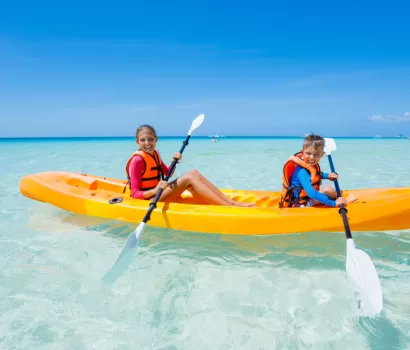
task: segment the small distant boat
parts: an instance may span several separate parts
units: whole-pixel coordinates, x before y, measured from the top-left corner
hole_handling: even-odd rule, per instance
[[[208,136],[212,138],[212,142],[217,142],[221,139],[220,138],[224,137],[223,135],[219,135],[219,128],[218,126],[217,133],[214,135],[210,135]]]
[[[375,138],[378,139],[383,138],[379,135],[376,135]]]

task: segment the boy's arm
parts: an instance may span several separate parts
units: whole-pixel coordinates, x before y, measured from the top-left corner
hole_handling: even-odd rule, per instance
[[[336,207],[336,201],[331,199],[324,194],[319,192],[314,189],[311,182],[311,178],[309,174],[305,169],[300,169],[302,170],[298,172],[298,176],[301,183],[308,196],[313,199],[332,207]]]

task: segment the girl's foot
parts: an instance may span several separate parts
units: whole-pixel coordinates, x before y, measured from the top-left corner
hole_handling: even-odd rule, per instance
[[[346,204],[354,203],[354,202],[358,201],[358,198],[352,193],[350,193],[346,198]]]
[[[255,207],[256,205],[256,203],[255,202],[251,203],[238,202],[238,201],[231,200],[231,205],[241,207]]]

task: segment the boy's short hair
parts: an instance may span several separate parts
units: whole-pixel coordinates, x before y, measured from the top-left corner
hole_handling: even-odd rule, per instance
[[[321,148],[323,149],[325,145],[325,141],[324,138],[318,135],[313,134],[309,134],[311,135],[306,136],[304,140],[303,147],[302,149],[304,149],[308,147],[313,146],[315,150],[319,148]]]

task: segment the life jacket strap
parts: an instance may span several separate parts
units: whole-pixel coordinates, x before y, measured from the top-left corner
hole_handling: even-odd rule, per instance
[[[292,207],[295,202],[300,202],[300,199],[305,199],[305,197],[296,197],[295,194],[295,190],[298,190],[300,191],[304,188],[302,186],[298,186],[290,187],[292,186],[287,187],[284,185],[282,186],[286,189],[286,193],[285,196],[282,196],[279,205],[280,208],[282,208],[284,204],[284,202],[289,203],[288,206],[288,207]],[[307,197],[306,202],[308,199]]]

